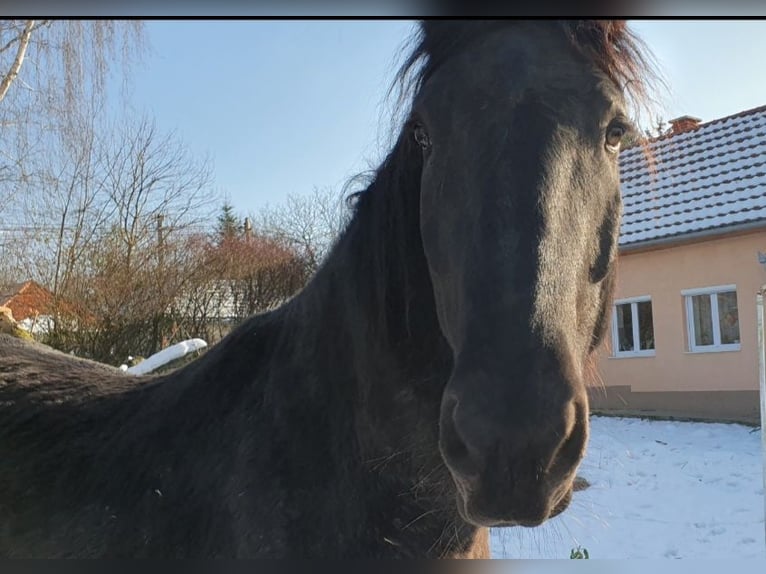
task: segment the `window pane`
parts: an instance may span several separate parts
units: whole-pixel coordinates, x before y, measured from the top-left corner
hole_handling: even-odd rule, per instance
[[[618,338],[618,351],[634,351],[633,328],[631,304],[624,304],[616,305]]]
[[[721,340],[721,344],[731,344],[740,342],[737,301],[736,292],[732,291],[733,292],[717,293],[719,320]]]
[[[696,295],[691,297],[692,302],[693,316],[694,342],[696,346],[714,345],[711,304],[710,295],[705,294],[703,295]]]
[[[639,334],[639,344],[641,350],[649,350],[655,348],[654,343],[653,327],[652,306],[651,301],[637,302]]]

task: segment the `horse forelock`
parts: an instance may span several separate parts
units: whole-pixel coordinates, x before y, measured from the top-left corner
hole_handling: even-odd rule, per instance
[[[566,20],[556,22],[560,31],[568,37],[573,46],[587,56],[626,95],[636,113],[648,110],[653,102],[653,96],[661,80],[657,70],[654,56],[644,42],[632,32],[625,20]],[[508,28],[525,23],[517,20],[471,21],[424,20],[407,45],[413,47],[400,67],[388,93],[397,92],[397,107],[403,106],[415,96],[424,83],[440,65],[475,39],[503,28]]]

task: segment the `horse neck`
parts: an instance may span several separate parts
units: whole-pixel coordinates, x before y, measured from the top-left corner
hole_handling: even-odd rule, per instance
[[[376,181],[359,196],[355,215],[320,270],[296,301],[296,321],[311,315],[313,328],[302,329],[299,337],[315,348],[311,368],[328,375],[313,378],[320,386],[326,410],[343,403],[344,412],[333,411],[338,433],[354,435],[353,440],[336,440],[336,444],[354,444],[353,464],[340,472],[349,482],[348,489],[361,488],[367,506],[362,516],[377,516],[378,527],[391,544],[405,544],[413,555],[465,553],[476,531],[464,524],[455,527],[454,495],[442,493],[451,481],[438,451],[438,417],[442,389],[451,371],[451,354],[439,328],[431,282],[420,237],[419,214],[419,171],[413,177],[405,171],[380,172]],[[401,534],[400,526],[417,521],[419,535]],[[421,490],[410,499],[401,494]],[[453,539],[441,535],[460,531]]]

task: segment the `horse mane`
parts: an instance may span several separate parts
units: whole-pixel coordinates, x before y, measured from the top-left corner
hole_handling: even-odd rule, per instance
[[[350,194],[347,199],[353,207],[354,215],[338,242],[338,247],[345,243],[365,252],[357,259],[365,268],[359,270],[359,278],[366,283],[362,292],[354,295],[362,298],[364,307],[369,310],[377,310],[377,317],[371,317],[375,324],[375,331],[381,339],[395,342],[411,335],[409,312],[415,280],[412,276],[413,269],[425,269],[426,264],[422,250],[413,249],[412,240],[419,241],[420,234],[419,223],[420,174],[422,167],[422,157],[416,143],[404,127],[394,146],[377,169],[366,176],[369,182],[365,188]],[[426,273],[420,280],[431,282]],[[421,261],[413,261],[420,256]]]

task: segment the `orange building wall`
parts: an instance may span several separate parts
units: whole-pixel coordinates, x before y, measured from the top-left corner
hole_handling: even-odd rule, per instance
[[[618,261],[618,280],[616,299],[650,295],[652,300],[655,343],[655,357],[614,358],[611,353],[611,325],[604,344],[598,353],[598,365],[601,378],[606,386],[629,386],[632,393],[710,391],[758,391],[758,368],[755,296],[758,290],[766,281],[766,269],[758,262],[757,251],[766,252],[766,230],[742,235],[725,237],[655,250],[622,254]],[[736,284],[739,317],[741,349],[737,351],[698,353],[688,353],[686,313],[682,290],[708,287]]]

